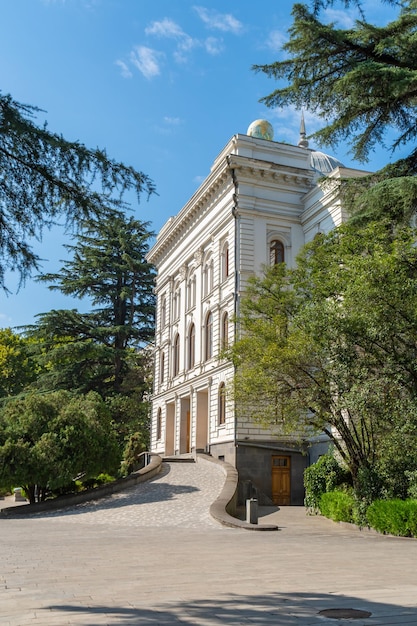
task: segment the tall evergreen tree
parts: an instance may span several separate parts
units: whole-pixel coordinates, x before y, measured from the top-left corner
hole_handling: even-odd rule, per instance
[[[23,281],[39,264],[39,257],[32,250],[31,239],[41,237],[43,229],[48,228],[63,217],[67,224],[77,223],[81,219],[103,217],[110,211],[124,208],[123,195],[131,190],[139,197],[142,192],[151,193],[155,190],[152,181],[144,174],[131,167],[110,159],[104,150],[87,148],[83,143],[67,141],[62,135],[49,131],[45,125],[39,126],[36,122],[36,116],[42,112],[39,108],[17,102],[9,95],[3,95],[0,91],[0,286],[8,291],[5,282],[5,273],[7,269],[17,270]]]
[[[320,143],[334,147],[341,141],[347,141],[355,158],[362,161],[368,161],[373,150],[395,150],[403,145],[411,146],[408,155],[364,178],[339,181],[340,193],[345,206],[354,219],[362,223],[389,214],[393,221],[407,223],[417,210],[417,186],[411,178],[417,173],[417,149],[413,146],[417,135],[417,57],[415,53],[417,42],[417,0],[386,0],[385,4],[393,5],[399,12],[397,18],[385,26],[377,26],[367,22],[360,0],[341,0],[340,4],[346,7],[354,5],[358,8],[358,19],[351,28],[343,29],[320,20],[320,11],[337,4],[337,0],[312,0],[311,5],[295,4],[293,10],[294,21],[289,33],[290,39],[283,47],[286,59],[267,65],[255,65],[253,69],[277,80],[284,80],[285,84],[262,99],[268,106],[275,107],[294,105],[298,108],[306,107],[324,119],[324,126],[311,136]]]
[[[255,65],[255,70],[263,72],[275,79],[283,79],[288,83],[262,99],[268,106],[280,107],[291,104],[300,108],[305,107],[319,114],[325,121],[325,126],[313,136],[323,143],[332,147],[345,140],[351,143],[353,156],[360,160],[366,160],[371,150],[380,146],[388,130],[396,132],[391,145],[393,149],[417,138],[416,106],[417,84],[417,0],[405,0],[399,3],[392,0],[388,3],[399,6],[398,18],[385,26],[379,27],[367,22],[361,13],[353,27],[346,29],[338,28],[333,24],[323,23],[319,18],[319,9],[336,4],[335,0],[315,0],[312,11],[304,4],[295,4],[293,10],[294,22],[289,32],[290,38],[283,48],[287,55],[287,59],[268,65]],[[417,151],[413,149],[410,159],[410,165],[416,166]],[[345,6],[360,3],[344,1]]]
[[[120,392],[127,372],[138,365],[138,350],[152,339],[154,331],[154,268],[145,259],[152,233],[148,229],[148,224],[115,212],[105,220],[84,220],[76,245],[67,245],[72,254],[72,259],[65,261],[60,273],[42,275],[40,281],[51,283],[50,288],[71,296],[90,299],[93,309],[87,313],[81,313],[75,310],[55,310],[39,315],[39,321],[29,332],[43,341],[43,360],[50,363],[48,378],[50,384],[83,390],[94,389],[105,395],[110,392]]]

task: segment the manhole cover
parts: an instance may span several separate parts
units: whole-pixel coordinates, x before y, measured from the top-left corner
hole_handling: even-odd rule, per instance
[[[371,617],[371,612],[368,611],[349,608],[336,608],[334,609],[327,609],[319,611],[319,615],[332,619],[362,619]]]

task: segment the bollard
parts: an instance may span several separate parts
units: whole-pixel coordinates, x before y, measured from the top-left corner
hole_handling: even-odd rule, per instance
[[[18,487],[20,488],[14,488],[13,492],[14,490],[15,501],[26,501],[26,499],[23,495],[22,492],[22,488]]]
[[[254,524],[258,524],[258,500],[254,498],[251,498],[246,500],[246,521],[249,523]]]

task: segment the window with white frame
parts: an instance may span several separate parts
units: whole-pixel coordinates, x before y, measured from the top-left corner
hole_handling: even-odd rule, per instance
[[[211,359],[213,355],[213,317],[211,312],[209,312],[206,317],[205,324],[205,360]]]
[[[195,327],[194,323],[191,323],[188,334],[187,358],[187,363],[188,369],[192,369],[195,364]]]
[[[157,414],[156,427],[156,438],[159,442],[162,436],[162,412],[161,408],[158,408]]]
[[[180,284],[181,283],[177,282],[174,287],[173,296],[173,319],[176,320],[180,317],[181,303],[181,295]]]
[[[229,339],[228,337],[229,333],[229,317],[227,312],[222,313],[221,322],[221,349],[223,350],[227,348],[228,347]]]
[[[276,265],[285,261],[284,246],[283,242],[278,239],[273,239],[270,243],[269,249],[270,261],[270,265]]]
[[[179,334],[176,334],[173,345],[173,376],[177,376],[180,370],[180,338]]]
[[[161,330],[165,328],[166,324],[166,296],[162,294],[160,301],[160,316],[159,314],[160,320],[160,326]]]
[[[229,246],[227,241],[223,245],[221,255],[221,278],[222,282],[228,278],[229,274]]]
[[[213,276],[214,266],[212,257],[208,257],[204,263],[203,274],[203,295],[204,297],[210,294],[213,288]]]
[[[188,278],[187,285],[187,305],[188,309],[189,309],[195,306],[196,302],[196,276],[194,271],[192,272],[191,272]]]
[[[224,382],[221,382],[219,386],[218,397],[218,425],[224,425],[226,420],[226,387]]]
[[[165,379],[165,353],[166,352],[162,351],[160,357],[160,383],[163,383]]]

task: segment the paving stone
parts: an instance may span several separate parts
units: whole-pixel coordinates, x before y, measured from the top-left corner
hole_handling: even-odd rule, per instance
[[[209,506],[223,486],[224,476],[218,465],[169,463],[154,480],[97,502],[25,518],[0,518],[0,626],[158,626],[261,626],[349,626],[417,625],[417,542],[360,531],[348,525],[339,525],[319,517],[308,517],[302,507],[260,508],[261,521],[278,524],[280,531],[273,533],[262,533],[221,527],[209,517]],[[348,608],[371,611],[369,620],[327,620],[318,613],[329,608]]]

